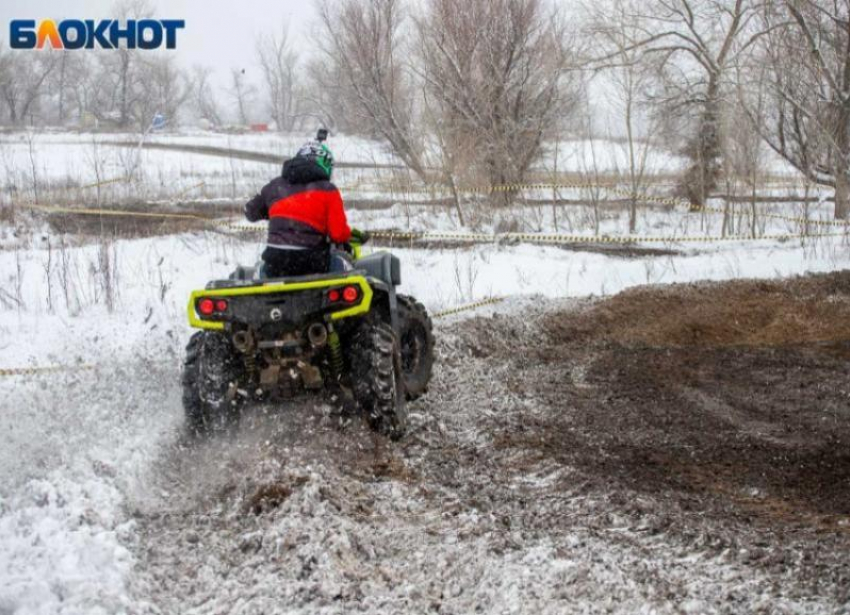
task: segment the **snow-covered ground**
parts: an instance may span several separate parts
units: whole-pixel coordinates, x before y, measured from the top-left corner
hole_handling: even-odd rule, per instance
[[[235,157],[112,145],[116,143],[139,143],[138,135],[118,134],[37,133],[31,134],[0,134],[0,203],[51,203],[130,202],[175,198],[198,200],[222,198],[242,198],[255,193],[273,176],[279,172],[280,163],[250,161]],[[147,136],[144,143],[164,143],[172,145],[209,145],[226,149],[242,149],[279,155],[281,161],[297,148],[297,137],[207,135],[181,137]],[[340,168],[336,176],[338,183],[354,188],[366,182],[373,183],[382,179],[387,173],[367,166],[387,162],[379,144],[340,136],[334,143],[337,160],[363,164],[365,168]],[[131,176],[131,182],[122,181]],[[93,184],[102,183],[99,189]]]
[[[82,243],[50,233],[49,227],[24,215],[17,219],[36,231],[16,235],[7,226],[0,252],[0,368],[59,365],[93,365],[91,369],[0,379],[0,613],[99,613],[144,612],[131,595],[133,572],[140,559],[133,507],[152,485],[166,489],[150,477],[156,459],[177,442],[180,422],[179,362],[190,331],[184,318],[188,294],[210,279],[225,277],[236,265],[256,262],[262,248],[260,238],[200,231],[155,237]],[[660,251],[644,253],[599,251],[600,246],[560,248],[524,244],[426,248],[402,241],[392,248],[402,261],[403,292],[417,296],[432,311],[495,296],[523,297],[482,311],[516,311],[543,300],[608,295],[636,285],[741,278],[770,278],[848,268],[850,249],[845,236],[774,241],[734,241],[700,244],[651,244]],[[91,144],[91,136],[62,134],[39,135],[31,158],[28,140],[18,135],[0,136],[0,169],[5,164],[4,198],[30,197],[34,167],[37,185],[82,184],[123,172],[134,150]],[[242,197],[256,190],[274,170],[272,165],[174,152],[142,150],[140,198],[172,197],[174,185],[185,189],[204,181],[215,186],[208,195]],[[562,232],[586,236],[627,234],[624,213],[584,206],[517,208],[525,231]],[[350,211],[351,222],[358,227],[458,231],[456,213],[431,207],[396,205],[390,209]],[[681,210],[641,210],[637,234],[690,237],[720,234],[721,216],[689,214]],[[289,149],[301,139],[259,135],[232,137],[231,147],[274,152]],[[392,161],[372,144],[352,140],[334,144],[339,160]],[[508,578],[537,565],[546,548],[542,545],[487,581],[504,585],[506,599],[516,600]],[[828,220],[829,204],[824,201],[805,211],[799,203],[761,205],[759,211]],[[800,223],[761,218],[759,233],[799,233]],[[221,136],[190,134],[155,137],[168,142],[221,145]],[[483,231],[498,230],[498,219],[482,224]],[[748,232],[749,220],[741,213],[741,233]],[[341,178],[356,184],[359,176],[350,173]]]
[[[65,372],[42,378],[8,378],[3,380],[0,431],[0,613],[36,613],[111,614],[131,611],[132,603],[125,588],[133,566],[134,521],[126,515],[125,502],[141,482],[160,448],[168,444],[179,424],[179,389],[171,384],[177,364],[147,363],[140,359],[128,364],[115,363],[92,372]]]
[[[126,585],[133,566],[134,523],[123,506],[156,452],[174,440],[180,417],[178,377],[180,351],[190,332],[185,322],[185,297],[209,279],[225,276],[236,264],[255,261],[260,244],[204,232],[164,237],[118,241],[110,245],[67,248],[64,254],[44,248],[0,252],[4,302],[0,317],[0,367],[97,364],[97,370],[1,379],[0,446],[0,578],[0,606],[5,612],[44,613],[118,612],[126,606]],[[742,278],[768,278],[849,267],[850,250],[840,238],[805,242],[724,244],[675,254],[631,258],[537,246],[477,246],[466,249],[395,249],[403,264],[404,291],[422,299],[431,311],[495,295],[538,295],[555,298],[610,294],[637,284]],[[108,300],[106,270],[114,281],[114,297]]]
[[[211,199],[241,199],[256,192],[267,180],[278,172],[279,163],[250,161],[232,157],[194,152],[143,149],[128,145],[141,142],[174,146],[210,146],[223,150],[243,150],[283,157],[291,155],[304,140],[306,136],[269,133],[231,135],[199,131],[188,131],[183,133],[151,134],[144,137],[131,133],[17,132],[0,134],[0,203],[88,203],[95,201],[111,203],[169,199],[200,201]],[[408,200],[434,198],[433,194],[405,190],[387,194],[389,186],[409,184],[409,173],[373,166],[399,163],[383,143],[340,135],[333,137],[331,144],[338,161],[364,166],[357,168],[338,168],[334,179],[348,195],[359,198]],[[548,145],[540,169],[549,182],[549,171],[557,170],[558,177],[608,178],[627,169],[627,149],[616,141],[570,140]],[[646,151],[646,173],[649,181],[660,184],[646,190],[663,193],[669,189],[669,176],[682,168],[685,163],[680,157],[650,146]],[[795,186],[799,179],[789,167],[769,157],[765,162],[765,170]],[[566,190],[559,193],[559,198],[589,198],[587,190]],[[97,188],[92,184],[109,182]]]
[[[130,357],[154,335],[171,337],[178,347],[189,335],[183,322],[188,294],[209,280],[223,278],[239,264],[256,263],[264,246],[260,236],[195,232],[151,238],[129,239],[64,248],[46,233],[32,237],[35,247],[0,251],[2,282],[0,321],[0,366],[52,363],[91,362],[91,357],[108,351],[110,357]],[[422,248],[403,240],[390,248],[402,261],[403,292],[417,296],[432,311],[493,296],[536,295],[557,298],[609,295],[635,285],[742,278],[772,278],[844,268],[850,259],[850,249],[844,236],[778,241],[731,241],[703,244],[653,243],[658,252],[604,251],[605,245],[560,247],[523,244],[486,244],[455,248]],[[370,229],[370,212],[354,211],[351,223]],[[698,226],[698,215],[689,222]]]

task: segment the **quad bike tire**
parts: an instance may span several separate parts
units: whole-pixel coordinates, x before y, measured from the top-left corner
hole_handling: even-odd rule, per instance
[[[182,378],[183,390],[183,403],[187,426],[190,431],[197,435],[208,433],[226,426],[238,417],[239,407],[242,398],[234,392],[244,377],[244,364],[227,336],[217,332],[199,331],[192,336],[187,346]]]
[[[435,359],[435,341],[432,322],[425,307],[411,296],[398,295],[397,299],[399,314],[400,337],[399,342],[406,397],[411,401],[417,399],[426,393],[431,379],[433,366]]]
[[[358,326],[351,336],[348,344],[349,370],[354,397],[361,409],[365,414],[372,429],[394,440],[398,440],[406,433],[407,417],[404,405],[404,389],[399,348],[395,333],[390,325],[381,321],[365,318]]]

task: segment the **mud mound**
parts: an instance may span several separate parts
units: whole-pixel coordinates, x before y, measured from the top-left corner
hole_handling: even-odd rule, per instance
[[[747,281],[637,288],[581,309],[552,314],[541,322],[549,338],[533,352],[542,366],[559,365],[560,378],[550,377],[543,393],[558,412],[551,423],[540,427],[547,450],[634,490],[670,493],[689,502],[768,523],[846,532],[850,529],[850,311],[850,271],[778,281]]]
[[[814,343],[850,341],[850,271],[782,281],[746,281],[636,288],[622,293],[579,314],[563,314],[549,319],[550,332],[556,340],[566,342],[591,339],[598,341],[602,339],[629,345],[722,347],[727,346],[783,346]]]

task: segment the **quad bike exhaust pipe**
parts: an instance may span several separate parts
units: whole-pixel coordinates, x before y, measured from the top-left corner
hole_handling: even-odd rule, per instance
[[[309,326],[307,333],[308,339],[312,345],[316,348],[322,348],[327,343],[328,337],[328,330],[322,323],[314,323]]]

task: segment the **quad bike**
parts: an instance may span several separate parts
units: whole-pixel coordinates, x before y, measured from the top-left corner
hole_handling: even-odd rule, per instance
[[[400,263],[396,257],[383,251],[361,258],[359,244],[347,246],[351,271],[289,278],[265,279],[261,267],[239,267],[227,280],[211,281],[204,290],[192,292],[188,307],[189,323],[198,330],[189,341],[183,370],[183,403],[189,429],[200,434],[238,417],[241,405],[250,400],[284,401],[304,391],[330,391],[347,411],[362,410],[373,429],[396,440],[404,434],[406,426],[405,402],[423,396],[429,384],[434,360],[434,340],[431,321],[423,305],[411,297],[395,292],[401,282]]]

